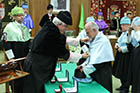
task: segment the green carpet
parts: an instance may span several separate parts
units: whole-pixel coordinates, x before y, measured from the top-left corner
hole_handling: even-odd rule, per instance
[[[60,82],[52,83],[46,83],[45,86],[46,93],[55,93],[54,90],[54,89],[58,89],[59,88],[59,84],[63,85],[62,86],[62,88],[71,88],[73,83],[72,75],[73,76],[74,75],[74,71],[76,67],[76,64],[72,63],[68,63],[70,64],[62,64],[62,71],[61,72],[57,72],[54,74],[58,77],[56,78],[61,78],[65,77],[65,70],[67,69],[69,72],[69,76],[70,74],[69,78],[69,82],[65,82],[61,83],[63,82],[59,83]],[[109,93],[106,89],[96,82],[94,81],[90,83],[79,83],[79,92],[77,93]],[[66,93],[64,91],[64,89],[62,93]]]

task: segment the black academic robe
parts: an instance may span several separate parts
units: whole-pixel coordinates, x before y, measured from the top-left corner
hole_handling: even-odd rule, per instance
[[[111,21],[110,28],[110,30],[117,30],[117,19],[113,18]],[[118,19],[119,25],[119,29],[121,29],[120,20],[121,19]]]
[[[112,72],[113,70],[113,75],[117,78],[125,80],[127,78],[129,66],[130,64],[130,57],[131,53],[130,52],[126,53],[118,52],[117,50],[117,52],[113,66]]]
[[[13,42],[7,41],[9,42],[3,42],[3,44],[5,51],[11,49],[12,49],[14,56],[15,56],[14,59],[21,58],[22,57],[26,57],[29,51],[29,47],[30,41],[31,40],[24,42],[19,42],[15,41],[17,42],[11,41]],[[14,93],[22,93],[22,78],[14,80],[14,82],[15,83],[10,82],[10,83],[12,90]],[[21,70],[20,66],[19,65],[18,63],[17,66],[15,69],[17,70]],[[21,62],[21,63],[23,67],[23,62]],[[14,91],[13,88],[13,86],[14,87]],[[14,84],[14,86],[12,85]]]
[[[60,33],[58,28],[51,22],[46,22],[48,23],[44,25],[42,29],[35,37],[32,43],[31,50],[27,57],[27,61],[26,59],[24,66],[24,70],[30,73],[30,75],[26,77],[25,76],[24,82],[23,93],[44,93],[44,84],[51,80],[54,75],[57,61],[58,57],[61,57],[67,60],[69,57],[69,52],[66,48],[65,46],[66,42],[66,37]]]
[[[45,14],[42,18],[39,24],[42,28],[44,24],[48,22],[46,21],[51,21],[52,21],[55,16],[56,15],[52,14],[51,19],[51,20],[49,18],[48,14]]]
[[[132,64],[132,70],[130,71],[131,73],[131,78],[132,76],[131,80],[133,81],[129,82],[132,84],[132,93],[140,93],[140,46],[138,47],[133,49],[133,54],[132,61],[133,59]]]
[[[19,42],[15,41],[17,42],[11,41],[6,41],[8,42],[3,41],[3,45],[5,50],[6,51],[10,49],[12,49],[13,52],[15,57],[13,58],[15,59],[23,57],[26,57],[29,51],[30,39],[29,41],[23,42]]]
[[[112,73],[111,66],[111,62],[102,62],[104,63],[96,64],[92,65],[96,68],[96,71],[90,74],[89,74],[93,80],[94,80],[100,84],[105,88],[111,93],[112,93]]]
[[[129,90],[129,88],[131,81],[130,80],[131,76],[130,72],[132,64],[132,58],[131,58],[133,54],[132,53],[133,46],[131,44],[127,44],[127,47],[129,51],[130,52],[124,53],[117,51],[117,52],[114,63],[112,69],[112,73],[115,77],[120,79],[122,86],[121,84],[121,88],[127,91]]]

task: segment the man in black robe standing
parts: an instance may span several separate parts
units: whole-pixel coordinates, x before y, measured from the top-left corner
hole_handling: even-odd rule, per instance
[[[86,54],[75,54],[68,51],[65,46],[66,42],[66,38],[64,35],[64,31],[66,31],[68,27],[68,25],[72,25],[72,19],[71,14],[67,11],[60,11],[57,16],[53,20],[53,22],[49,21],[44,25],[41,31],[37,34],[32,42],[31,49],[30,53],[28,55],[24,65],[24,71],[26,71],[30,73],[30,75],[24,78],[24,82],[23,93],[45,93],[44,84],[50,81],[54,75],[57,61],[58,59],[58,57],[64,58],[66,60],[71,60],[72,62],[72,58],[75,62],[78,62],[81,57],[86,58],[90,55]]]

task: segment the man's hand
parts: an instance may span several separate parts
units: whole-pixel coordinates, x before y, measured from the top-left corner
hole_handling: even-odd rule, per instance
[[[83,68],[80,64],[77,68],[78,70],[79,68],[82,73],[83,69]]]
[[[118,51],[121,52],[122,51],[121,48],[118,48]]]
[[[128,32],[128,33],[130,36],[133,29],[132,27],[129,27]]]
[[[82,54],[82,58],[87,58],[91,55],[87,52]]]
[[[83,38],[79,40],[82,42],[87,42],[91,39],[87,38]]]
[[[118,49],[119,48],[118,44],[115,44],[115,49]]]

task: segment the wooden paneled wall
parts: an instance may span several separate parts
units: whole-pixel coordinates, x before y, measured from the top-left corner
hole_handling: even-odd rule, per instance
[[[50,2],[50,0],[29,0],[29,7],[30,15],[32,16],[34,23],[35,27],[32,32],[32,36],[35,36],[36,34],[40,29],[39,23],[42,17],[46,12],[47,14],[46,6],[47,8],[47,6]],[[84,6],[84,10],[85,18],[89,16],[90,14],[90,0],[70,0],[70,11],[72,15],[73,21],[73,25],[68,29],[73,30],[79,31],[78,30],[78,26],[80,18],[81,4],[82,2]]]
[[[136,0],[136,15],[139,16],[140,16],[140,1],[138,0]]]
[[[32,32],[32,36],[35,36],[36,34],[40,29],[39,23],[42,17],[46,12],[47,14],[46,6],[47,8],[47,6],[50,2],[50,0],[29,0],[30,15],[32,16],[34,23],[35,27]],[[90,0],[70,0],[70,11],[72,15],[73,19],[73,25],[68,29],[72,30],[76,30],[78,34],[78,26],[80,18],[81,4],[82,2],[84,6],[84,10],[85,20],[86,18],[86,17],[90,16]],[[139,0],[136,0],[137,6],[137,10],[136,8],[137,12],[137,15],[140,16],[140,4]]]

